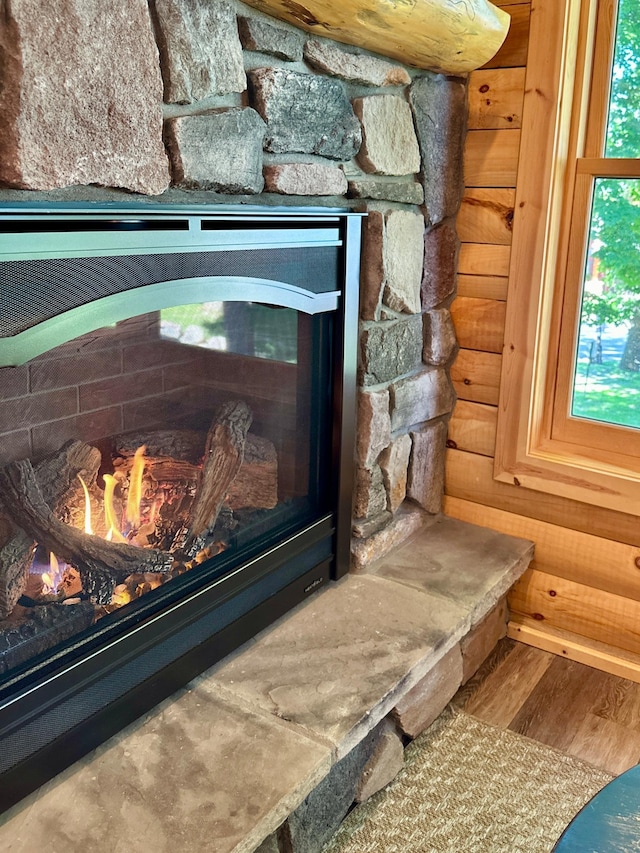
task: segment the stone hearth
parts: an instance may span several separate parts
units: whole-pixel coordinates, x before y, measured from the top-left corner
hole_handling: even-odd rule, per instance
[[[46,850],[50,853],[104,853],[119,849],[153,853],[214,851],[221,853],[318,853],[356,798],[363,800],[377,788],[364,789],[361,776],[384,736],[391,739],[392,769],[384,768],[377,787],[389,781],[401,765],[399,734],[413,739],[432,722],[506,631],[505,593],[526,569],[534,550],[531,543],[468,524],[437,517],[390,555],[318,594],[221,663],[0,817],[0,846],[15,853]]]

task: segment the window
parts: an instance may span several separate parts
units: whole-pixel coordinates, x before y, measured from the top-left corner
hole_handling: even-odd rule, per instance
[[[640,225],[640,26],[636,0],[534,0],[515,214],[495,474],[497,479],[640,515]]]

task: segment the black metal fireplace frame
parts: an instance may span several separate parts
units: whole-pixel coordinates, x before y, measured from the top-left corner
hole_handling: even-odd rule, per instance
[[[260,229],[269,232],[325,228],[335,232],[341,285],[335,316],[333,411],[331,434],[333,511],[301,530],[292,530],[276,547],[268,542],[234,570],[224,573],[218,561],[191,578],[188,574],[161,589],[148,606],[143,600],[119,626],[107,624],[64,648],[5,682],[0,688],[0,810],[6,809],[180,688],[331,580],[344,576],[349,567],[356,390],[358,302],[361,215],[350,212],[317,208],[281,208],[142,205],[17,205],[0,211],[0,233],[34,224],[34,233],[46,231],[54,222],[79,223],[92,218],[117,223],[200,216],[213,240],[219,231]]]

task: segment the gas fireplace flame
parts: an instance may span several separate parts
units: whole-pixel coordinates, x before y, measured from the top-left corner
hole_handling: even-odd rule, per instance
[[[116,478],[110,474],[104,474],[103,477],[105,485],[103,501],[104,500],[105,525],[108,531],[105,538],[110,541],[125,542],[127,541],[120,531],[116,518],[113,502],[114,491],[117,484]]]
[[[141,523],[141,505],[145,462],[144,455],[147,447],[143,444],[135,452],[129,477],[129,485],[126,504],[124,513],[126,521],[118,521],[114,504],[114,495],[118,480],[114,475],[104,473],[103,478],[104,482],[103,503],[105,526],[106,532],[104,539],[124,543],[129,541],[121,530],[137,530]],[[84,523],[84,533],[94,535],[91,513],[91,499],[88,487],[82,477],[78,475],[84,495],[85,506]]]
[[[85,513],[84,532],[92,536],[94,532],[92,528],[91,515],[91,501],[89,491],[85,482],[82,477],[78,475],[84,493],[85,503]]]
[[[126,519],[135,528],[139,528],[141,520],[141,514],[140,510],[142,495],[142,483],[145,464],[144,459],[144,454],[147,446],[143,445],[136,450],[134,455],[130,478],[126,507]]]
[[[60,569],[59,562],[56,556],[53,552],[49,552],[49,571],[41,573],[41,577],[43,584],[43,593],[46,595],[54,592],[60,579]]]

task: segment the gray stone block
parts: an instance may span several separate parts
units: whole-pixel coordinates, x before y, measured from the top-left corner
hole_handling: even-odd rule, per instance
[[[99,184],[154,195],[163,192],[169,185],[168,163],[162,140],[162,81],[148,7],[145,0],[116,4],[92,0],[80,3],[43,3],[38,0],[23,0],[2,6],[2,67],[0,75],[0,110],[3,116],[0,137],[0,181],[9,186],[42,191],[74,185]]]
[[[252,104],[268,124],[265,140],[265,149],[274,153],[295,152],[315,154],[337,160],[348,161],[358,152],[361,142],[361,128],[341,84],[337,81],[281,68],[261,68],[249,72],[250,87]]]
[[[393,515],[388,511],[384,511],[374,518],[366,520],[354,520],[352,527],[352,532],[354,537],[362,539],[366,539],[384,528],[392,521]]]
[[[265,128],[264,122],[254,110],[247,108],[171,119],[167,123],[166,137],[172,164],[175,184],[186,188],[209,189],[232,193],[260,193],[263,187],[262,163],[263,159],[262,141]]]
[[[390,386],[391,400],[391,421],[392,431],[408,431],[413,426],[449,413],[453,407],[455,395],[446,372],[440,368],[426,370],[416,375],[400,381]]]
[[[415,315],[401,320],[375,324],[363,324],[360,343],[361,349],[360,384],[366,386],[388,382],[419,368],[422,363],[422,315]]]
[[[450,311],[446,309],[435,309],[424,314],[424,338],[423,359],[425,363],[437,366],[445,365],[457,349],[457,339]]]
[[[361,391],[358,396],[358,403],[357,424],[358,422],[356,451],[358,461],[361,466],[366,467],[373,465],[377,460],[380,454],[389,444],[391,440],[391,435],[389,401],[389,392],[384,389],[379,391],[369,392]]]
[[[391,95],[373,95],[353,100],[353,107],[362,125],[363,141],[358,157],[358,161],[364,172],[385,175],[409,175],[417,173],[420,169],[420,153],[410,106],[402,97]]]
[[[427,512],[434,514],[441,512],[444,492],[445,451],[447,434],[447,427],[444,422],[439,421],[432,424],[428,424],[419,431],[412,432],[413,448],[408,476],[407,495]]]
[[[350,198],[362,198],[376,200],[384,200],[416,205],[422,204],[424,200],[424,191],[422,185],[413,180],[400,180],[399,179],[382,177],[376,178],[353,179],[349,181],[348,194]]]
[[[282,853],[319,853],[324,845],[335,833],[355,800],[363,770],[373,754],[381,733],[381,728],[379,727],[371,732],[348,754],[333,766],[329,773],[316,788],[290,816],[280,831],[280,841]]]
[[[353,83],[374,86],[402,86],[407,85],[412,81],[405,68],[382,59],[365,54],[348,51],[332,42],[327,42],[311,39],[305,43],[304,57],[308,64],[324,73],[332,75]]]
[[[414,79],[410,91],[410,102],[413,109],[422,162],[422,177],[429,222],[436,223],[448,217],[455,216],[459,208],[463,192],[463,158],[467,124],[467,94],[465,81],[458,79],[426,72],[424,76]]]
[[[394,440],[382,453],[380,457],[380,463],[387,495],[387,505],[391,512],[396,512],[403,502],[407,494],[407,486],[408,468],[412,445],[411,437],[407,435],[401,435]]]
[[[167,102],[188,103],[212,96],[244,91],[246,84],[241,47],[234,8],[227,0],[218,0],[214,3],[203,0],[153,0],[157,23],[158,41],[165,87],[165,98]]]
[[[381,469],[379,465],[375,464],[368,468],[356,468],[356,476],[353,513],[356,519],[368,519],[378,516],[387,510],[387,494]]]
[[[243,47],[247,50],[270,54],[278,58],[290,61],[300,61],[303,55],[304,35],[301,31],[264,20],[252,17],[238,16],[238,23],[239,36]]]
[[[411,510],[404,507],[396,513],[396,514],[388,525],[364,539],[352,539],[352,562],[355,570],[362,570],[384,557],[419,529],[424,522],[424,514],[416,509]]]
[[[279,847],[276,834],[273,834],[266,838],[263,842],[253,853],[280,853]]]

